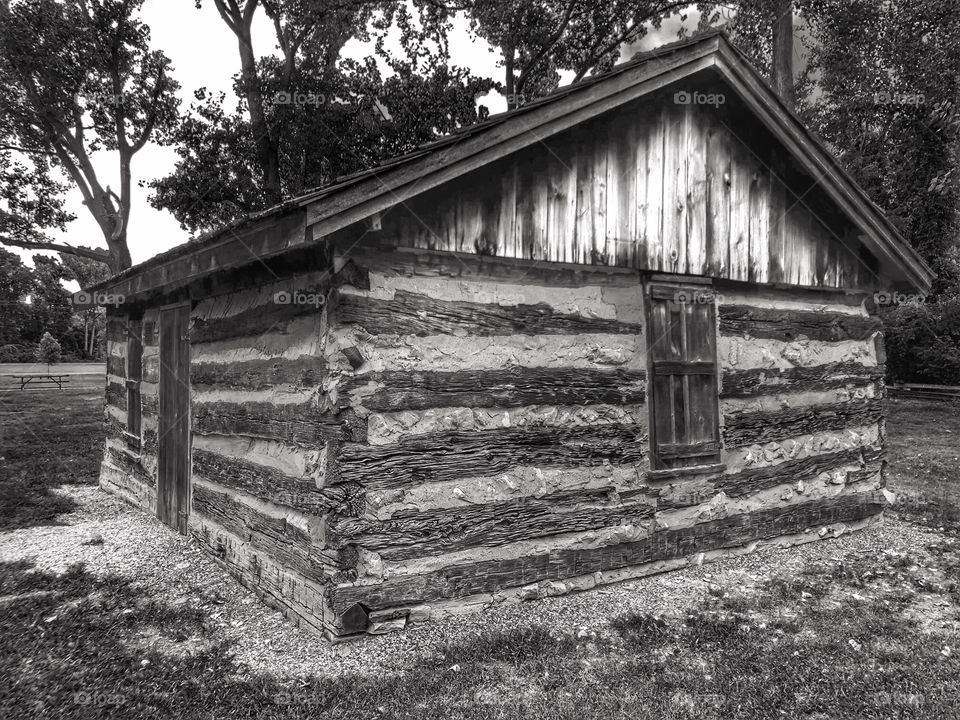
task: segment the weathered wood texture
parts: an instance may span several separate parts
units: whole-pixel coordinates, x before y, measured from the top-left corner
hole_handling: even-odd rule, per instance
[[[195,448],[193,452],[194,475],[229,489],[242,491],[263,500],[291,507],[307,513],[319,515],[333,511],[349,516],[358,514],[362,506],[361,487],[353,483],[344,483],[334,487],[318,488],[314,479],[303,477],[294,477],[264,466],[237,458],[228,457],[206,450]]]
[[[340,437],[342,430],[342,423],[330,414],[320,411],[314,403],[293,404],[262,402],[214,402],[196,402],[193,407],[193,433],[200,435],[236,435],[280,440],[304,446],[315,446]]]
[[[267,390],[279,385],[292,385],[298,387],[316,386],[321,383],[325,374],[325,363],[323,358],[305,356],[294,359],[276,358],[223,363],[201,362],[192,363],[190,371],[192,387],[200,390],[205,386],[215,386],[219,389]]]
[[[504,370],[467,370],[456,372],[430,371],[392,371],[376,372],[354,377],[344,384],[342,391],[345,402],[354,403],[369,410],[381,411],[421,410],[438,407],[508,408],[540,404],[583,405],[598,403],[641,404],[645,399],[645,370],[604,369],[528,368],[516,367]]]
[[[477,547],[493,547],[515,541],[626,524],[635,524],[652,517],[655,507],[655,492],[647,488],[619,493],[612,488],[570,491],[477,506],[423,511],[399,511],[388,520],[372,520],[368,518],[331,519],[326,539],[331,546],[338,547],[358,541],[366,549],[378,552],[384,559],[397,560],[434,555]]]
[[[282,565],[295,570],[307,578],[319,582],[324,582],[329,576],[322,562],[317,561],[311,537],[281,517],[273,517],[232,499],[229,494],[219,492],[202,485],[195,485],[192,498],[192,511],[212,520],[242,540],[250,542],[253,547],[266,553]]]
[[[720,305],[719,324],[721,334],[791,341],[803,336],[813,340],[833,341],[846,340],[865,340],[882,330],[882,323],[878,318],[841,313],[759,308],[746,306]]]
[[[859,244],[849,222],[821,189],[787,163],[783,149],[730,93],[726,104],[718,107],[647,99],[548,138],[506,158],[389,209],[381,214],[382,236],[402,246],[513,258],[620,266],[751,282],[823,287],[876,287],[880,284],[871,264],[861,261]]]
[[[486,303],[443,301],[404,291],[397,291],[392,301],[340,293],[336,308],[337,318],[341,323],[358,325],[371,334],[429,335],[442,334],[462,334],[484,336],[521,334],[526,335],[557,334],[573,335],[587,333],[636,334],[642,330],[641,325],[610,320],[558,313],[545,304],[503,306]]]
[[[726,416],[723,436],[727,448],[736,448],[756,444],[763,444],[809,433],[842,430],[846,428],[873,425],[880,421],[882,414],[880,399],[863,400],[820,406],[790,408],[769,412],[755,412],[739,413]]]
[[[876,463],[882,459],[882,450],[873,446],[852,448],[783,462],[772,465],[745,469],[736,473],[721,475],[714,482],[715,489],[723,492],[732,497],[738,497],[786,484],[794,484],[798,482],[809,483],[823,473],[835,471],[858,463],[861,470],[874,467]],[[860,478],[847,476],[845,482],[855,482]]]
[[[647,453],[646,427],[612,424],[585,428],[508,428],[471,432],[446,432],[408,438],[391,445],[373,446],[356,443],[343,443],[338,461],[343,479],[359,483],[368,488],[389,488],[497,473],[519,465],[531,465],[541,467],[572,467],[641,461]]]
[[[643,540],[594,548],[557,549],[551,552],[517,558],[491,560],[448,566],[435,572],[402,576],[386,579],[380,584],[337,587],[330,589],[333,610],[338,613],[358,602],[373,610],[465,597],[548,580],[555,580],[687,556],[713,549],[738,547],[759,540],[797,533],[831,524],[853,522],[878,513],[883,508],[883,499],[870,494],[863,493],[763,510],[697,524],[689,527],[656,532]]]
[[[864,388],[883,380],[885,369],[881,366],[866,366],[852,360],[809,367],[794,367],[786,369],[774,368],[762,368],[742,370],[725,369],[722,375],[722,385],[720,397],[727,398],[754,397],[771,394],[803,392],[845,387]]]

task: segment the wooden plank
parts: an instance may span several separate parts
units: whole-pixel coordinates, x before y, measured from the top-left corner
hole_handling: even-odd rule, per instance
[[[193,465],[195,473],[205,479],[229,489],[241,491],[263,500],[290,507],[308,514],[321,515],[328,512],[335,512],[350,516],[359,514],[363,507],[362,487],[348,483],[343,483],[334,487],[318,488],[314,479],[306,477],[294,477],[270,468],[238,458],[229,457],[207,450],[195,448],[193,452]]]
[[[879,513],[884,508],[884,499],[872,493],[861,493],[768,509],[700,523],[690,527],[658,531],[639,541],[592,548],[558,549],[536,555],[451,565],[431,573],[395,576],[375,585],[342,586],[331,588],[330,596],[334,612],[342,612],[358,601],[372,610],[414,605],[493,592],[503,589],[552,580],[560,581],[568,578],[688,556],[714,549],[740,547],[755,541],[772,539],[831,524],[855,522]]]
[[[193,432],[199,435],[238,435],[279,440],[303,446],[315,446],[339,437],[341,430],[340,422],[329,413],[323,412],[313,403],[224,402],[226,401],[195,402],[193,408]]]
[[[296,359],[278,358],[219,363],[205,362],[195,362],[191,364],[190,371],[191,382],[195,390],[210,387],[253,390],[269,389],[278,385],[292,385],[296,387],[307,387],[320,385],[326,375],[325,361],[322,357],[302,356]]]
[[[189,342],[187,338],[190,315],[190,305],[182,305],[160,311],[160,351],[157,514],[161,521],[185,535],[190,505],[190,400],[189,377]]]
[[[113,382],[108,382],[106,386],[106,403],[119,409],[125,411],[127,410],[127,393],[126,386],[122,384]]]
[[[200,343],[245,337],[255,338],[266,333],[281,335],[286,334],[290,321],[303,316],[314,315],[319,318],[320,310],[317,305],[310,304],[270,302],[227,317],[207,320],[200,318],[195,319],[190,334],[191,343]],[[323,289],[317,289],[318,295],[323,293]]]
[[[373,335],[393,334],[425,336],[440,334],[465,334],[474,336],[559,334],[572,335],[588,333],[637,334],[643,330],[639,324],[560,313],[544,303],[514,305],[510,306],[460,301],[437,300],[424,295],[398,290],[392,300],[383,300],[340,293],[336,302],[336,318],[340,323],[358,325]]]
[[[728,133],[711,115],[706,141],[707,167],[705,247],[706,263],[703,274],[718,277],[730,277],[729,256],[731,239],[732,169]]]
[[[664,104],[663,206],[661,256],[658,268],[666,272],[679,273],[686,273],[686,174],[685,165],[686,149],[685,116],[683,106]]]
[[[665,110],[661,109],[646,122],[647,132],[646,178],[647,191],[643,234],[647,252],[646,261],[642,266],[651,270],[667,270],[662,261],[664,194],[665,184],[664,180],[665,126]]]
[[[708,275],[707,262],[707,195],[708,191],[707,160],[708,149],[707,145],[708,113],[701,110],[701,106],[692,103],[685,106],[684,121],[686,141],[685,174],[685,265],[681,265],[682,272],[695,275]]]
[[[713,480],[716,491],[723,491],[728,497],[741,497],[786,484],[807,483],[813,482],[822,473],[834,471],[845,466],[858,464],[862,470],[882,458],[883,451],[879,448],[868,446],[845,449],[799,459],[794,459],[767,466],[746,469],[736,473],[721,475]],[[854,475],[853,482],[859,477]]]
[[[784,440],[793,437],[821,432],[842,430],[853,427],[874,425],[882,419],[882,407],[879,398],[862,401],[781,409],[767,412],[747,412],[724,415],[723,441],[728,449]]]
[[[342,480],[359,483],[368,489],[397,488],[474,476],[495,474],[522,465],[545,467],[574,467],[637,462],[643,459],[647,452],[646,427],[638,425],[611,424],[592,427],[564,428],[508,428],[465,432],[455,431],[425,434],[406,438],[395,444],[373,446],[352,442],[341,445],[337,460]]]
[[[331,520],[325,542],[338,549],[350,544],[378,553],[384,560],[398,560],[439,555],[443,553],[482,547],[494,547],[516,541],[627,524],[637,524],[652,518],[656,502],[656,492],[647,488],[627,492],[606,488],[568,491],[480,505],[432,510],[402,510],[384,521],[363,517]]]
[[[854,361],[846,361],[809,367],[773,368],[763,368],[742,370],[724,369],[722,377],[721,398],[734,398],[753,397],[829,389],[843,387],[866,388],[883,379],[885,369],[881,366],[866,366]]]
[[[437,407],[505,408],[542,404],[579,405],[606,403],[632,404],[645,402],[646,374],[643,370],[538,368],[516,367],[505,370],[455,371],[387,371],[354,377],[342,387],[341,394],[352,404],[376,411],[420,410]]]
[[[866,340],[882,330],[882,324],[879,318],[841,313],[762,308],[744,305],[721,305],[719,310],[720,318],[720,331],[722,335],[773,339],[790,342],[804,336],[812,340],[827,341]]]
[[[198,484],[193,491],[192,510],[200,516],[208,518],[260,551],[265,553],[283,567],[295,570],[307,578],[322,583],[330,578],[322,563],[317,562],[312,552],[312,542],[309,536],[280,517],[273,517],[260,512],[249,506],[235,501],[229,494],[219,492]]]
[[[153,475],[147,472],[140,463],[126,452],[113,446],[106,446],[106,453],[108,461],[127,475],[131,479],[150,487],[156,487],[156,480]]]
[[[741,143],[740,139],[731,135],[728,129],[724,126],[724,132],[728,137],[731,156],[730,223],[727,263],[729,269],[728,275],[731,279],[746,282],[755,277],[766,278],[766,268],[760,276],[751,272],[751,254],[756,252],[751,239],[751,218],[753,218],[751,202],[751,189],[754,182],[755,169],[747,150]]]
[[[614,255],[610,240],[607,233],[609,208],[607,204],[607,199],[609,195],[608,182],[608,153],[607,144],[610,138],[604,137],[598,137],[594,135],[591,142],[587,146],[588,152],[592,153],[592,162],[593,174],[590,185],[590,191],[592,195],[591,210],[591,219],[593,226],[593,244],[591,248],[590,263],[600,265],[614,265],[612,259]]]
[[[108,375],[113,375],[122,378],[126,378],[126,356],[108,355],[106,363],[106,371]]]

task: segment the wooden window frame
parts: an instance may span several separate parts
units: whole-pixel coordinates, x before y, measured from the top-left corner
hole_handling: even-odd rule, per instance
[[[649,418],[649,443],[651,472],[673,475],[721,465],[722,443],[720,433],[719,393],[720,381],[719,370],[716,295],[709,279],[671,276],[664,277],[652,276],[644,281],[644,299],[646,324],[645,343],[648,376],[647,395]],[[686,431],[690,434],[690,387],[687,378],[692,375],[707,375],[713,377],[713,391],[710,406],[713,440],[700,443],[682,442],[670,443],[676,446],[668,457],[663,453],[664,445],[658,438],[658,405],[655,385],[657,378],[664,375],[684,377],[683,393]],[[655,360],[654,344],[660,338],[654,338],[654,302],[694,302],[710,308],[708,318],[712,333],[710,341],[713,361],[709,362]],[[682,355],[687,352],[686,314],[681,312],[681,341],[683,345]],[[683,463],[696,459],[694,464]],[[671,403],[670,412],[675,412]],[[672,389],[669,396],[675,396]]]

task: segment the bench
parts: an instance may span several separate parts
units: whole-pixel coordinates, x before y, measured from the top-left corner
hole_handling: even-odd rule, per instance
[[[65,375],[20,375],[15,377],[19,380],[21,391],[28,387],[35,388],[57,387],[62,390],[64,384],[69,382],[69,377]]]

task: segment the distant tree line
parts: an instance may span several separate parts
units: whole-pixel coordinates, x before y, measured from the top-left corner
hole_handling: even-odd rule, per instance
[[[64,286],[64,281],[75,280],[84,286],[106,276],[107,265],[65,254],[58,258],[35,254],[32,268],[25,264],[18,255],[0,248],[0,362],[35,362],[38,356],[38,347],[46,333],[59,343],[62,359],[68,361],[87,361],[100,359],[103,355],[104,312],[102,308],[74,308],[70,294]]]

